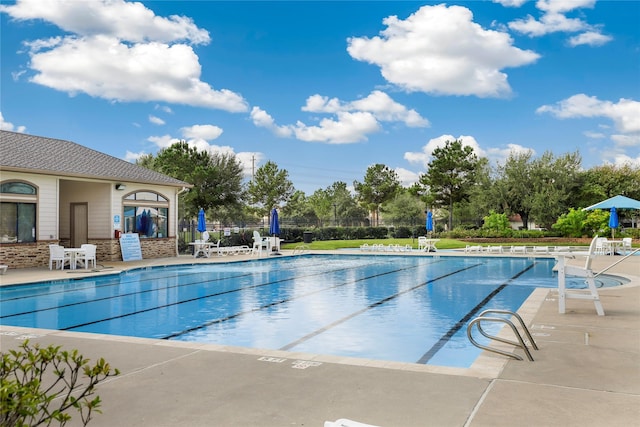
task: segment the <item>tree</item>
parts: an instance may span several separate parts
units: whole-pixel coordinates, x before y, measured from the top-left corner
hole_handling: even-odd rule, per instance
[[[282,203],[286,203],[295,191],[292,183],[288,178],[288,172],[285,170],[280,170],[275,162],[269,161],[256,170],[254,178],[248,185],[248,194],[251,202],[257,205],[258,212],[263,216],[269,215],[271,209]]]
[[[296,224],[300,223],[306,224],[315,222],[318,219],[308,199],[303,191],[297,190],[292,195],[282,210],[283,216],[285,216]]]
[[[367,211],[358,205],[352,194],[348,189],[346,183],[341,181],[337,181],[325,189],[331,198],[334,211],[334,221],[338,224],[347,225],[355,223],[360,224],[366,219]]]
[[[463,201],[468,199],[471,189],[474,185],[479,163],[478,158],[472,147],[463,145],[461,140],[445,141],[445,146],[436,148],[432,154],[433,159],[428,164],[427,172],[421,176],[420,181],[428,190],[429,195],[435,204],[448,207],[449,212],[448,229],[453,229],[453,209],[454,203]]]
[[[623,165],[605,165],[593,167],[581,173],[581,178],[584,182],[580,189],[576,206],[586,207],[608,198],[618,195],[623,195],[635,199],[640,199],[640,167],[635,167],[629,164]]]
[[[401,187],[399,178],[396,172],[385,165],[381,164],[375,164],[367,169],[363,183],[354,180],[354,188],[359,202],[362,203],[367,210],[374,213],[374,224],[378,225],[379,210],[381,205],[385,202],[393,198]]]
[[[100,396],[92,398],[97,384],[111,376],[119,375],[119,371],[110,367],[103,359],[99,359],[93,366],[77,350],[63,351],[60,346],[50,346],[42,348],[37,344],[32,347],[27,339],[20,346],[21,350],[13,350],[3,351],[0,363],[0,426],[26,426],[49,425],[54,422],[64,425],[71,420],[70,411],[75,410],[80,414],[83,425],[87,425],[92,418],[92,412],[100,413]]]
[[[330,219],[333,212],[332,207],[332,200],[330,195],[328,191],[324,189],[317,189],[309,198],[309,203],[313,210],[316,216],[320,221],[322,225],[326,221]]]
[[[403,191],[400,191],[393,200],[388,201],[381,209],[385,223],[389,222],[399,225],[405,225],[414,224],[416,219],[423,220],[424,218],[425,205],[420,199],[407,190]]]
[[[510,213],[518,214],[521,218],[524,229],[528,229],[529,218],[533,203],[533,194],[534,190],[531,184],[532,174],[532,159],[533,151],[519,152],[512,151],[503,166],[498,165],[498,170],[501,177],[496,183],[496,190],[506,210]]]
[[[531,185],[534,191],[531,209],[531,213],[537,224],[550,229],[558,218],[571,207],[572,194],[576,194],[579,183],[579,174],[581,167],[581,157],[578,152],[568,153],[556,158],[551,152],[546,152],[533,162]]]
[[[138,164],[192,184],[194,186],[181,196],[181,205],[184,209],[184,215],[188,217],[195,217],[200,208],[217,213],[215,208],[224,207],[228,212],[240,209],[244,190],[242,165],[233,154],[211,153],[199,150],[185,142],[181,141],[159,151],[155,158],[150,154],[139,159]]]

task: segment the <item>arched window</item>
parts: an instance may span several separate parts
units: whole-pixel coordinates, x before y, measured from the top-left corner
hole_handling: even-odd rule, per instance
[[[37,188],[29,183],[20,181],[5,181],[0,184],[0,243],[24,243],[35,242],[36,238]]]
[[[147,191],[139,191],[127,195],[123,198],[124,212],[124,233],[138,233],[140,238],[162,238],[168,236],[168,221],[169,201],[163,196],[155,192]]]

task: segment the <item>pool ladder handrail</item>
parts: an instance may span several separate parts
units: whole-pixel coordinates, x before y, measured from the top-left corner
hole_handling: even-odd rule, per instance
[[[522,356],[499,349],[478,343],[472,336],[472,329],[475,325],[479,332],[487,338],[519,347],[523,349],[529,361],[534,361],[532,356],[521,335],[511,320],[503,317],[489,317],[485,315],[490,313],[499,314],[507,314],[516,318],[520,324],[527,338],[535,350],[539,350],[523,320],[517,313],[508,310],[492,309],[487,309],[482,312],[474,319],[470,322],[467,328],[467,336],[472,344],[479,348],[519,360],[523,360]],[[517,342],[491,335],[482,329],[481,324],[483,321],[504,323],[510,326],[518,340]]]

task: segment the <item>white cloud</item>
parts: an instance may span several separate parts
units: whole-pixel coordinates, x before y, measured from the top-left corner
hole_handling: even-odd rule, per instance
[[[12,131],[20,133],[24,133],[26,131],[26,127],[24,126],[14,126],[14,124],[10,122],[5,121],[1,111],[0,113],[0,130],[11,131]]]
[[[149,122],[150,122],[157,125],[164,125],[165,123],[166,122],[162,119],[158,117],[151,115],[149,115]]]
[[[538,113],[550,113],[556,117],[562,119],[588,117],[586,118],[602,117],[609,118],[614,122],[616,129],[623,133],[636,133],[640,132],[640,102],[622,98],[616,103],[609,101],[602,101],[595,97],[582,94],[577,94],[559,102],[554,105],[545,105],[540,107],[535,111]]]
[[[335,118],[322,118],[317,126],[308,125],[299,120],[295,125],[286,125],[278,126],[272,116],[259,107],[252,107],[251,115],[254,125],[269,129],[277,135],[283,137],[288,137],[293,135],[299,140],[310,142],[323,142],[333,144],[340,144],[353,143],[367,140],[368,134],[380,131],[382,127],[380,122],[401,122],[410,127],[424,127],[429,126],[429,122],[413,109],[409,110],[403,105],[396,102],[388,95],[382,91],[374,90],[366,97],[354,101],[346,102],[317,94],[308,97],[302,111],[335,115]]]
[[[618,154],[613,157],[613,161],[612,162],[616,165],[620,166],[629,165],[635,167],[640,167],[640,155],[634,158],[626,155],[624,154]]]
[[[134,42],[156,41],[165,43],[183,40],[196,44],[207,44],[210,40],[209,33],[205,30],[198,28],[193,22],[191,18],[175,15],[165,18],[157,16],[140,2],[127,2],[120,0],[64,1],[58,0],[17,0],[16,5],[0,6],[0,11],[5,12],[17,20],[44,20],[52,23],[64,30],[84,36],[92,36],[100,34],[113,36],[119,39]]]
[[[492,162],[504,164],[511,154],[523,154],[530,153],[535,155],[535,150],[516,144],[510,143],[504,148],[489,148],[486,150],[487,156]]]
[[[597,0],[537,0],[536,7],[541,10],[548,13],[564,13],[572,11],[576,9],[585,8],[592,8],[595,4]]]
[[[303,141],[312,142],[326,142],[332,144],[340,144],[357,142],[367,140],[367,135],[379,131],[380,127],[378,122],[372,113],[367,112],[337,112],[337,120],[327,119],[322,119],[318,126],[310,126],[298,121],[294,130],[296,138]]]
[[[187,138],[192,138],[208,140],[212,140],[216,139],[222,135],[223,131],[220,127],[212,125],[192,125],[194,126],[185,127],[181,128],[182,135]]]
[[[610,36],[606,36],[598,32],[591,31],[587,31],[587,32],[580,34],[569,39],[569,45],[573,47],[581,45],[598,46],[603,45],[614,39]]]
[[[611,140],[615,142],[617,146],[622,147],[640,147],[640,133],[636,134],[623,135],[617,134],[611,135]]]
[[[423,6],[404,21],[393,15],[382,20],[387,27],[378,37],[349,37],[347,51],[355,59],[378,65],[385,79],[409,92],[418,91],[427,93],[451,95],[473,95],[481,97],[503,97],[511,94],[511,89],[507,81],[507,75],[500,71],[505,68],[522,66],[535,62],[540,56],[535,52],[516,48],[511,37],[505,32],[484,29],[473,21],[473,15],[469,9],[459,6]]]
[[[529,0],[493,0],[494,3],[498,3],[501,4],[506,7],[519,7],[521,6]]]
[[[568,42],[569,46],[574,47],[582,45],[597,46],[602,46],[614,38],[602,34],[598,28],[579,18],[570,18],[565,15],[568,13],[580,9],[594,7],[596,0],[539,0],[535,5],[542,13],[539,20],[530,15],[523,19],[519,19],[509,23],[508,27],[517,32],[528,35],[531,37],[536,37],[558,32],[583,32],[570,38]]]
[[[522,19],[511,22],[508,25],[512,30],[534,37],[556,32],[576,32],[589,28],[587,23],[579,19],[572,19],[568,18],[564,15],[556,13],[546,13],[538,21],[530,15],[525,19]]]
[[[549,113],[560,119],[583,118],[604,118],[612,120],[616,133],[609,133],[609,139],[614,142],[615,146],[604,149],[600,154],[603,159],[611,161],[616,164],[621,164],[628,160],[635,164],[640,164],[638,150],[640,143],[640,102],[622,98],[616,103],[609,101],[602,101],[595,97],[590,97],[584,94],[578,94],[552,105],[545,105],[538,108],[536,113]],[[584,133],[589,137],[603,138],[607,136],[599,133]],[[601,129],[607,130],[608,126],[600,126]]]
[[[127,149],[125,156],[124,160],[125,160],[129,162],[134,163],[139,159],[146,154],[145,152],[141,152],[135,153],[128,150]]]
[[[404,168],[398,167],[394,169],[394,170],[398,176],[402,186],[405,187],[409,187],[418,182],[421,174],[406,169]]]
[[[168,114],[173,114],[173,112],[171,108],[167,106],[157,105],[154,107],[157,111],[158,110],[162,111]]]
[[[248,105],[241,95],[227,89],[217,90],[200,80],[201,68],[198,58],[190,44],[209,43],[208,32],[196,27],[190,18],[178,16],[160,17],[141,3],[124,2],[120,0],[76,1],[44,0],[20,0],[14,5],[0,8],[17,20],[44,20],[54,24],[71,34],[65,36],[26,42],[31,59],[29,66],[34,73],[30,78],[32,82],[74,95],[81,93],[113,101],[128,102],[158,101],[238,112],[248,111]]]
[[[413,109],[409,110],[403,105],[396,102],[387,93],[377,90],[373,90],[367,97],[349,102],[343,102],[336,98],[329,98],[318,94],[310,96],[302,110],[312,112],[335,113],[342,111],[362,111],[372,113],[377,120],[391,122],[396,121],[403,122],[410,127],[425,127],[429,126],[429,121],[421,116]]]
[[[173,144],[181,141],[179,140],[181,139],[173,137],[167,134],[168,135],[158,136],[150,136],[147,140],[154,143],[159,149],[167,148]]]
[[[587,137],[591,139],[601,139],[606,138],[606,135],[604,133],[591,131],[586,131],[582,133]]]
[[[293,129],[289,126],[279,126],[275,124],[275,120],[267,112],[256,106],[252,108],[250,115],[253,122],[255,126],[259,127],[263,127],[268,129],[278,136],[283,137],[290,137],[293,133]]]

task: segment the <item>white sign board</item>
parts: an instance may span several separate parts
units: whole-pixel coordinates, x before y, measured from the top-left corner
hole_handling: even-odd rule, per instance
[[[126,233],[120,235],[120,244],[122,257],[123,261],[143,260],[142,255],[140,242],[138,233]]]

